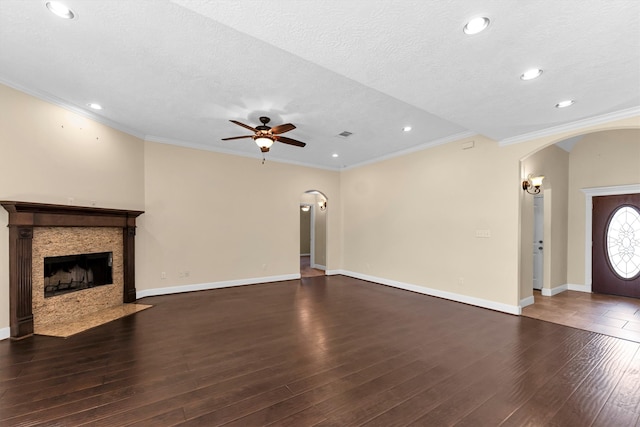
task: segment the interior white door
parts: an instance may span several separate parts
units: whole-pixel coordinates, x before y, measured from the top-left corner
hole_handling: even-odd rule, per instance
[[[544,258],[543,253],[544,247],[543,243],[544,229],[544,197],[540,194],[535,196],[534,197],[534,220],[533,243],[533,289],[541,290],[543,285],[543,280]]]

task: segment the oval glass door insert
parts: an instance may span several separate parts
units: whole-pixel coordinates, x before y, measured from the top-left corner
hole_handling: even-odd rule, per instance
[[[640,273],[640,213],[634,208],[630,206],[622,206],[615,211],[609,223],[606,236],[608,260],[614,272],[620,277],[624,279],[632,279]]]

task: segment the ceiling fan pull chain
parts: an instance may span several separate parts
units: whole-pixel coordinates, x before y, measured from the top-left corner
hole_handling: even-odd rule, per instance
[[[265,157],[263,152],[262,160],[262,164],[266,163],[265,162]]]

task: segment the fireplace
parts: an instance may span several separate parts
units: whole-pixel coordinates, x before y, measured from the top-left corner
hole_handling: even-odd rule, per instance
[[[1,205],[9,212],[9,290],[11,339],[18,339],[30,336],[39,322],[58,321],[63,317],[69,319],[81,312],[87,314],[103,309],[108,304],[130,303],[136,301],[135,276],[135,221],[142,211],[135,211],[9,201],[0,201]],[[95,286],[96,275],[107,275],[96,267],[91,267],[94,285],[85,287],[81,292],[70,292],[60,293],[64,285],[54,291],[55,296],[45,298],[47,258],[61,258],[64,265],[67,255],[112,253],[106,256],[107,264],[111,262],[111,281],[103,286]],[[81,270],[76,268],[72,282],[80,282]],[[85,276],[89,276],[87,266],[77,265],[85,270]],[[47,283],[51,285],[51,274]],[[78,289],[83,285],[75,284]]]
[[[109,285],[113,284],[112,268],[113,262],[113,252],[103,252],[99,253],[89,253],[69,255],[44,257],[44,297],[48,298],[99,286]]]

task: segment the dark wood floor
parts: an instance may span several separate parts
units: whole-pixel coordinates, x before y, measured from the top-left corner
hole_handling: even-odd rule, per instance
[[[640,299],[574,291],[566,291],[553,296],[542,296],[540,291],[534,290],[535,304],[525,307],[521,315],[564,325],[595,332],[640,343]]]
[[[302,278],[311,277],[322,276],[326,275],[324,271],[319,269],[313,268],[310,265],[310,256],[306,255],[306,256],[300,255],[300,273]]]
[[[640,414],[640,344],[530,318],[513,316],[340,276],[332,276],[141,299],[151,305],[155,307],[65,339],[39,336],[16,342],[0,341],[0,425],[15,426],[111,426],[142,425],[331,426],[440,426],[451,425],[478,426],[638,426]]]

